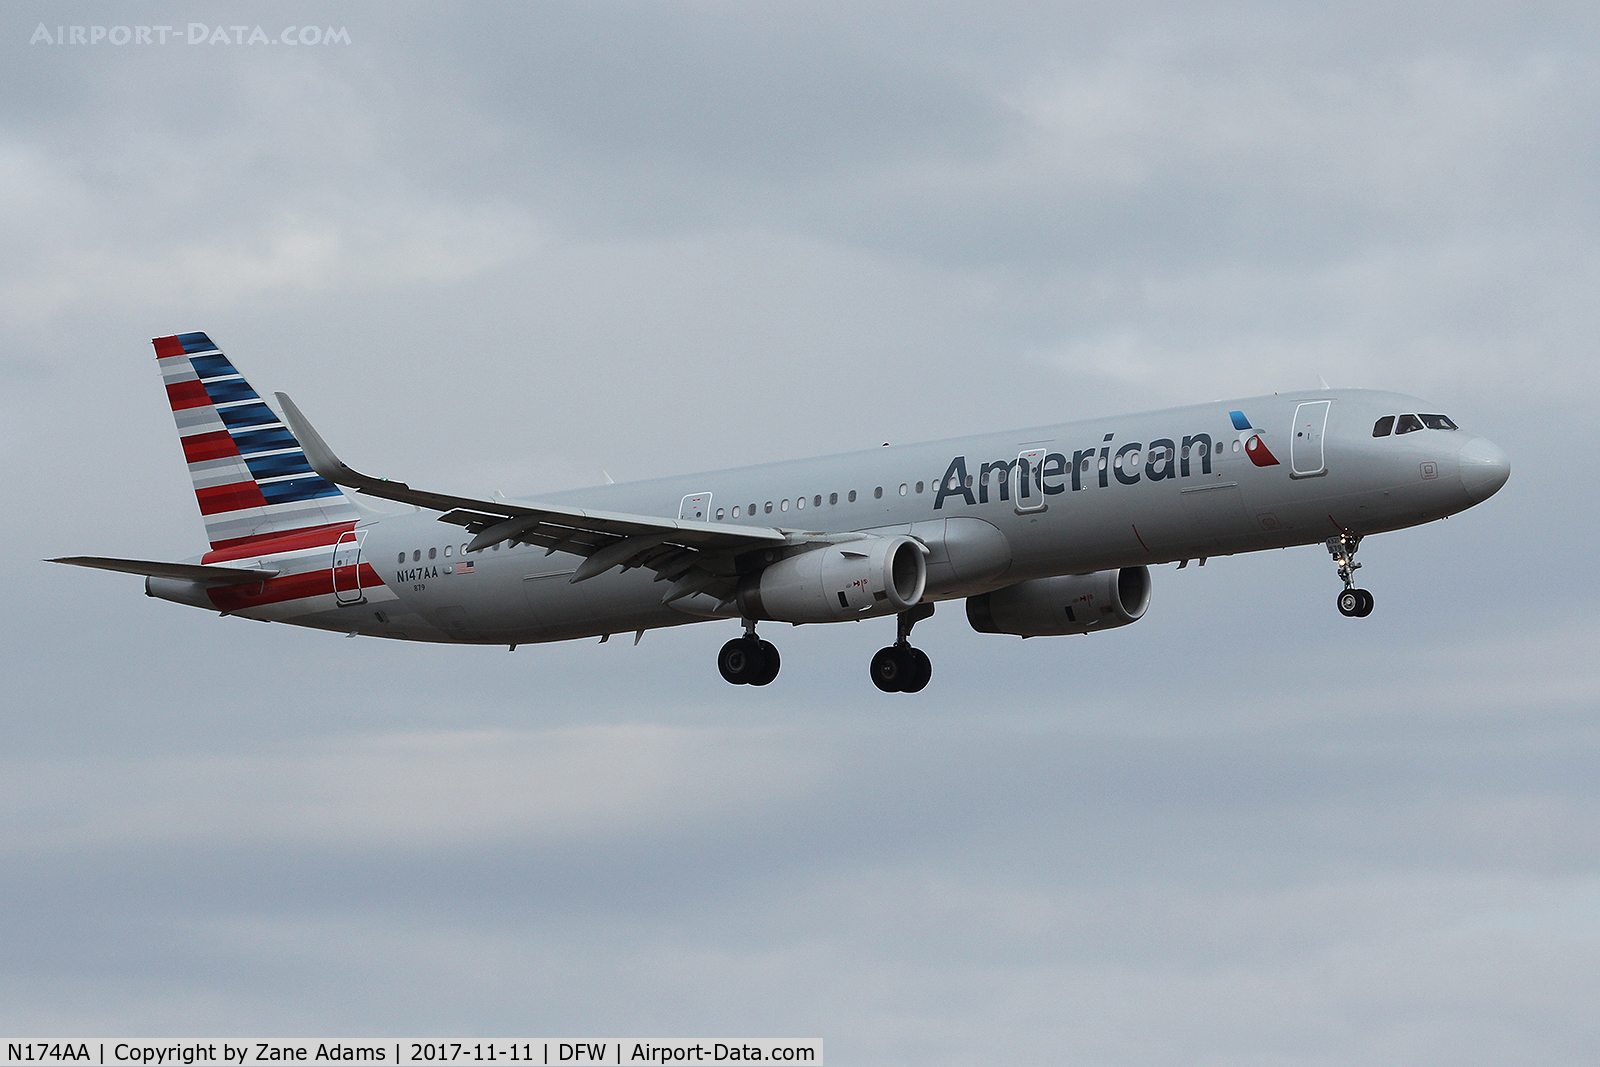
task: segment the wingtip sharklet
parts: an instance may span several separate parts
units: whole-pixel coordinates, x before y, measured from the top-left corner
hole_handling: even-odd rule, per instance
[[[349,485],[348,477],[356,473],[339,460],[328,445],[287,394],[280,391],[273,394],[283,410],[283,417],[306,454],[308,463],[318,475],[337,484]]]

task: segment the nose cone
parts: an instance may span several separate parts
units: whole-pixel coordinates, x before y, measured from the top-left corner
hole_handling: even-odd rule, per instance
[[[1499,490],[1508,479],[1510,471],[1509,457],[1500,447],[1484,438],[1478,437],[1467,442],[1458,453],[1460,477],[1465,491],[1474,503],[1482,502]]]

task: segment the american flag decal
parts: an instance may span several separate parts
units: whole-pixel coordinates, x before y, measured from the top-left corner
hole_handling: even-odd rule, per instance
[[[471,574],[474,570],[474,561],[468,560],[462,560],[456,565],[456,574]]]

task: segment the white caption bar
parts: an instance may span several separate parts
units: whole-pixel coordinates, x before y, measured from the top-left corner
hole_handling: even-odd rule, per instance
[[[552,1039],[492,1040],[270,1041],[34,1040],[5,1040],[3,1066],[44,1065],[51,1067],[99,1067],[103,1065],[136,1065],[140,1067],[173,1067],[308,1064],[337,1065],[376,1064],[392,1067],[402,1065],[493,1064],[509,1067],[527,1065],[611,1065],[736,1064],[753,1063],[823,1065],[822,1040],[558,1040]]]

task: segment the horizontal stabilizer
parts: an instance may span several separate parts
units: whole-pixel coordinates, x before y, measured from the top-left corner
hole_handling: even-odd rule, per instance
[[[144,576],[188,580],[208,585],[234,585],[260,582],[281,574],[278,570],[184,564],[166,562],[78,556],[52,559],[46,561]]]

